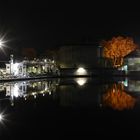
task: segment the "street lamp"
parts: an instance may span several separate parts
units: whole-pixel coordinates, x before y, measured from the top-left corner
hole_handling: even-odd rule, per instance
[[[0,51],[2,51],[5,55],[6,53],[4,49],[4,48],[8,46],[6,44],[7,40],[5,40],[5,36],[1,36],[0,34]]]
[[[2,39],[0,39],[0,47],[1,49],[4,45],[5,41]]]

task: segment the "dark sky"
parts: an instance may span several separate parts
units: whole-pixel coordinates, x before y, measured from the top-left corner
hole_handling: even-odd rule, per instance
[[[127,10],[116,6],[115,9],[111,6],[106,7],[103,3],[102,6],[94,4],[88,10],[88,7],[82,7],[78,6],[72,7],[65,7],[65,9],[62,9],[63,6],[55,8],[57,4],[50,10],[48,5],[29,4],[19,5],[17,7],[17,3],[15,3],[11,6],[10,4],[0,9],[0,29],[1,33],[7,33],[7,38],[12,40],[8,44],[11,48],[32,47],[39,48],[43,48],[56,47],[62,44],[68,44],[97,43],[103,39],[109,39],[113,36],[124,35],[134,37],[139,43],[140,37],[140,15],[138,11],[135,11],[129,8]]]

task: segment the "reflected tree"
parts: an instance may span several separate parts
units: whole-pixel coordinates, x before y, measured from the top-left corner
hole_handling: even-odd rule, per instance
[[[121,110],[119,111],[126,109],[132,109],[134,106],[136,102],[136,99],[128,94],[124,91],[124,86],[121,82],[120,84],[113,84],[108,90],[107,88],[107,92],[103,95],[103,104],[104,106],[108,106],[116,110]]]

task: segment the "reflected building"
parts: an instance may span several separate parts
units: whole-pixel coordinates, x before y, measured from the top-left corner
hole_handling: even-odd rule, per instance
[[[39,81],[39,80],[15,82],[3,83],[0,84],[0,99],[3,100],[10,100],[11,104],[12,105],[17,104],[19,101],[24,102],[25,100],[30,102],[31,101],[37,102],[38,100],[35,99],[41,99],[45,98],[43,96],[47,97],[45,99],[53,101],[59,106],[59,105],[63,107],[98,107],[99,109],[104,108],[112,108],[116,110],[122,110],[131,109],[135,106],[138,101],[138,97],[133,94],[137,93],[138,96],[140,92],[140,86],[139,88],[140,81],[135,81],[129,80],[127,79],[123,81],[119,81],[118,83],[103,83],[102,86],[100,82],[95,79],[94,80],[90,78],[78,78],[72,79],[74,78],[67,79],[63,78],[65,79],[53,79],[43,80]]]
[[[126,91],[131,92],[134,94],[134,93],[138,95],[140,94],[140,80],[133,80],[126,78],[125,81],[122,81],[123,85],[124,83],[125,89]]]
[[[120,69],[125,71],[127,73],[125,74],[135,75],[139,73],[140,69],[140,49],[136,49],[136,50],[132,52],[126,56],[125,56],[124,60],[124,64],[123,65]]]
[[[130,80],[128,84],[129,86],[128,85],[127,90],[131,92],[140,93],[140,81],[136,81]]]
[[[27,90],[27,83],[25,82],[21,82],[17,83],[10,83],[6,85],[6,96],[11,96],[12,98],[14,97],[18,98],[16,97],[21,97],[26,94]]]
[[[1,99],[10,99],[11,103],[11,105],[14,105],[14,100],[21,98],[25,99],[26,101],[30,96],[31,98],[31,96],[35,98],[39,95],[45,96],[46,94],[50,95],[55,92],[57,87],[59,84],[59,79],[55,79],[57,80],[51,80],[45,81],[47,80],[41,81],[27,81],[17,82],[5,83],[1,85],[0,84],[1,89],[1,93],[0,95],[3,95]]]

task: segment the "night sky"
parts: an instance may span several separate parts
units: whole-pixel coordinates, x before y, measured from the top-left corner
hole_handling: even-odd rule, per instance
[[[7,32],[7,38],[12,41],[9,41],[7,45],[13,49],[27,47],[32,47],[37,49],[56,48],[64,44],[97,44],[103,39],[110,39],[111,37],[121,35],[133,37],[139,44],[140,40],[140,15],[138,11],[135,11],[129,8],[127,10],[116,6],[115,9],[111,6],[107,7],[103,4],[96,5],[95,3],[88,8],[88,6],[82,7],[77,5],[74,8],[70,6],[68,7],[65,6],[65,9],[62,9],[63,6],[59,7],[56,3],[53,8],[48,9],[50,5],[46,4],[23,4],[17,5],[17,3],[13,3],[12,6],[8,3],[6,7],[1,7],[0,12],[0,30],[2,34]]]

